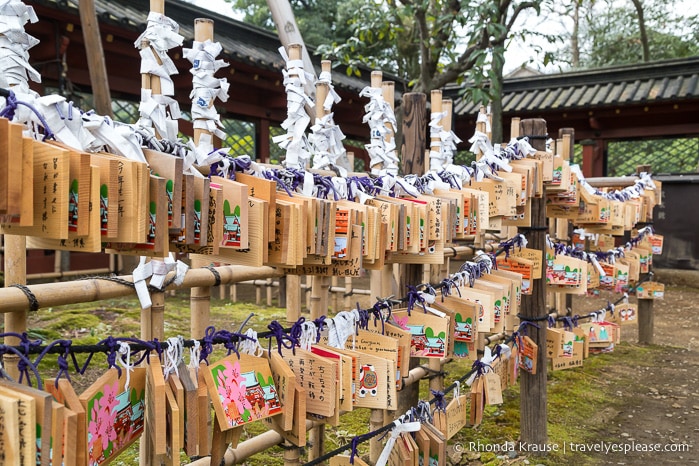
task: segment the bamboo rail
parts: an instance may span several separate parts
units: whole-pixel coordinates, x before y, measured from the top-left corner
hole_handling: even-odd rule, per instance
[[[115,277],[98,277],[68,282],[30,285],[26,288],[34,295],[40,307],[51,307],[69,304],[82,303],[127,296],[135,294],[134,289],[122,282],[132,283],[134,278],[130,275]],[[219,284],[229,284],[242,282],[241,281],[283,276],[281,271],[271,267],[254,267],[229,265],[210,268],[189,269],[181,286],[170,284],[167,289],[183,289],[197,287],[207,287]],[[0,313],[8,313],[25,311],[29,309],[29,302],[27,297],[21,289],[14,287],[0,289]]]

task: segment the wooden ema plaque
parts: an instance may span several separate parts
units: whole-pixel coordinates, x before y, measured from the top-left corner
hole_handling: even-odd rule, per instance
[[[148,168],[145,163],[134,161],[113,154],[99,153],[117,161],[117,186],[118,235],[112,240],[119,243],[137,243],[144,240],[147,230],[149,193],[150,189]]]
[[[146,223],[147,227],[145,233],[138,242],[132,243],[110,242],[105,245],[106,252],[111,253],[115,253],[156,257],[162,257],[168,254],[169,250],[169,233],[165,219],[167,219],[168,200],[167,193],[167,180],[161,177],[150,175],[148,186],[149,190],[146,198],[149,200],[144,204],[147,206]]]
[[[296,376],[294,373],[278,352],[272,352],[267,354],[277,390],[277,392],[281,405],[284,408],[280,416],[276,416],[279,427],[284,431],[292,430],[294,414],[294,403],[296,380]]]
[[[449,320],[424,311],[421,307],[416,307],[409,315],[407,311],[394,311],[392,314],[394,321],[402,328],[410,331],[411,335],[411,348],[410,357],[416,357],[439,358],[445,357],[448,344]]]
[[[390,322],[383,322],[373,319],[369,319],[367,330],[376,333],[389,337],[395,340],[397,344],[398,357],[396,363],[397,363],[396,378],[396,385],[398,389],[402,389],[402,377],[408,377],[409,372],[411,337],[410,331],[402,328]]]
[[[168,229],[180,229],[182,226],[182,205],[181,198],[182,188],[183,158],[145,148],[144,147],[143,152],[153,175],[161,177],[165,179],[165,191],[167,199],[166,203],[167,209],[167,225]]]
[[[341,259],[328,260],[326,256],[319,256],[318,260],[308,261],[304,260],[304,263],[293,268],[283,268],[285,274],[304,275],[313,275],[343,277],[360,277],[363,263],[362,257],[360,253],[361,249],[362,233],[361,234],[362,227],[358,225],[352,225],[350,243],[351,256],[345,260]]]
[[[90,164],[99,168],[99,179],[95,180],[99,187],[99,200],[100,234],[104,240],[116,239],[118,234],[119,205],[118,198],[119,180],[118,161],[114,158],[110,157],[106,157],[102,154],[91,154]]]
[[[218,262],[255,267],[262,267],[268,260],[268,247],[267,228],[264,223],[267,219],[268,213],[268,202],[256,198],[248,197],[248,204],[249,209],[248,214],[249,248],[240,250],[220,248],[217,254],[205,254],[206,261],[214,260]],[[200,248],[204,253],[212,251],[212,248],[208,247]],[[189,257],[199,257],[197,255]]]
[[[65,409],[64,405],[53,400],[51,402],[52,418],[50,433],[50,450],[47,454],[49,457],[49,464],[63,464],[64,439]]]
[[[24,395],[5,392],[0,389],[0,417],[2,421],[3,429],[0,435],[0,446],[5,457],[4,462],[8,464],[15,464],[23,466],[33,466],[37,465],[36,422],[35,402],[32,398]]]
[[[473,345],[476,339],[476,335],[478,331],[478,317],[480,306],[478,303],[473,302],[454,296],[444,296],[433,304],[436,309],[443,310],[450,309],[454,314],[454,320],[453,340],[454,342],[453,355],[457,357],[467,357],[469,354],[469,344]]]
[[[485,232],[489,225],[491,200],[489,191],[476,189],[464,188],[463,192],[472,196],[469,208],[469,210],[471,217],[469,221],[470,229],[469,234],[476,234],[485,233]],[[463,214],[465,216],[465,210]]]
[[[264,223],[267,227],[267,238],[274,238],[274,215],[276,203],[276,182],[247,174],[241,173],[236,173],[236,181],[248,186],[249,192],[249,196],[263,200],[267,202],[269,210],[267,219]]]
[[[501,333],[504,329],[505,317],[505,313],[504,309],[508,300],[509,289],[510,288],[503,284],[480,280],[476,280],[473,289],[487,293],[492,297],[492,325],[489,330],[496,333]]]
[[[365,330],[360,329],[352,340],[345,344],[352,350],[364,354],[375,356],[390,361],[391,364],[383,363],[384,370],[376,371],[377,377],[385,373],[387,390],[386,409],[393,410],[397,409],[396,379],[401,374],[396,372],[396,366],[399,358],[398,351],[398,341],[394,338]],[[374,396],[374,389],[370,380],[371,367],[369,369],[365,363],[360,366],[360,378],[359,385],[357,389],[359,397],[368,396]]]
[[[211,177],[211,183],[222,190],[223,200],[222,208],[223,214],[223,223],[216,229],[215,238],[219,245],[219,248],[228,249],[249,249],[248,212],[248,189],[247,185],[223,178],[219,177]]]
[[[251,422],[282,413],[282,408],[269,364],[266,358],[256,357],[241,353],[240,357],[234,354],[208,366],[201,367],[200,371],[204,370],[204,375],[219,426],[222,432]]]
[[[144,428],[148,435],[152,454],[157,455],[164,455],[167,450],[167,440],[166,407],[167,403],[166,394],[166,385],[163,375],[162,367],[158,359],[157,355],[152,355],[152,360],[146,365],[145,404]]]
[[[52,425],[52,398],[50,394],[30,387],[6,380],[0,378],[0,395],[14,398],[19,400],[18,413],[20,426],[25,425],[24,432],[20,431],[20,458],[24,458],[25,464],[48,466],[51,460],[50,450]],[[22,448],[24,442],[31,444],[30,448]],[[21,435],[25,433],[29,435]]]
[[[465,234],[463,229],[468,227],[469,218],[467,213],[464,217],[464,203],[467,202],[470,204],[470,194],[468,201],[464,200],[465,193],[460,190],[456,190],[452,189],[448,190],[439,189],[435,189],[434,194],[439,197],[449,199],[454,201],[456,209],[455,212],[455,216],[453,225],[455,237],[458,238],[463,238]]]
[[[194,241],[193,227],[194,223],[194,177],[196,176],[191,173],[183,173],[181,176],[181,191],[178,193],[173,193],[174,197],[173,202],[177,203],[180,207],[181,212],[180,217],[180,226],[177,228],[169,228],[169,241],[175,243],[179,242],[182,243],[192,245]]]
[[[532,274],[533,262],[527,259],[509,256],[509,258],[499,257],[496,259],[498,270],[501,270],[510,272],[514,272],[521,275],[521,294],[528,295],[532,293],[531,284],[532,286],[532,280],[531,278]]]
[[[34,157],[33,212],[32,226],[21,226],[17,224],[5,223],[2,227],[1,233],[57,239],[67,239],[69,222],[68,202],[70,186],[70,152],[48,144],[35,144],[33,153]]]
[[[87,432],[87,454],[88,464],[104,464],[110,461],[140,437],[144,426],[146,368],[135,368],[131,371],[129,380],[130,386],[126,389],[126,371],[122,370],[120,377],[116,368],[111,368],[83,393],[78,397],[86,412]]]
[[[277,432],[287,441],[299,447],[306,446],[306,391],[295,382],[294,385],[294,401],[293,406],[284,407],[293,413],[293,423],[291,429],[287,430],[283,429],[280,422],[280,416],[275,416],[262,420]]]
[[[44,389],[58,402],[64,405],[66,409],[64,413],[65,419],[64,461],[65,464],[74,464],[78,466],[87,466],[87,427],[85,410],[69,380],[65,379],[58,379],[58,381],[50,380],[44,380]]]
[[[470,286],[463,286],[459,288],[461,292],[461,298],[465,300],[473,302],[479,305],[479,311],[477,321],[477,327],[479,332],[488,332],[496,327],[495,320],[495,312],[494,308],[495,296],[494,292],[468,287]]]
[[[336,379],[337,383],[335,412],[333,416],[326,418],[329,425],[339,425],[341,411],[350,411],[353,409],[352,392],[352,362],[351,358],[334,351],[324,345],[312,345],[311,352],[316,355],[322,357],[335,361],[337,370]]]
[[[166,433],[166,446],[165,459],[164,463],[168,466],[180,466],[180,451],[182,440],[181,433],[183,413],[180,411],[185,407],[178,404],[176,396],[168,383],[165,387],[166,403],[165,407]]]
[[[102,237],[100,229],[100,211],[96,208],[91,208],[88,213],[88,234],[84,236],[80,236],[77,232],[69,231],[67,239],[51,239],[31,237],[27,237],[27,247],[31,248],[91,252],[100,252],[102,245]],[[99,168],[93,165],[92,170],[92,178],[93,182],[90,183],[90,197],[84,197],[82,202],[94,207],[100,204]]]
[[[306,408],[308,413],[326,417],[333,416],[335,412],[337,383],[335,379],[337,373],[336,362],[313,354],[300,348],[290,349],[282,348],[282,356],[296,376],[296,381],[306,392]]]
[[[22,176],[24,167],[22,159],[16,155],[23,152],[23,142],[22,137],[23,125],[12,123],[5,118],[0,118],[0,215],[20,216],[22,208],[22,200],[23,180]],[[31,184],[24,186],[29,187]]]
[[[194,456],[198,455],[198,435],[197,437],[199,419],[198,392],[196,375],[181,360],[178,366],[179,377],[184,393],[184,400],[182,404],[183,420],[183,435],[182,442],[185,453],[189,456]]]
[[[179,409],[177,423],[179,428],[177,434],[178,442],[176,446],[177,450],[183,448],[185,431],[184,422],[185,396],[185,392],[184,387],[177,373],[172,373],[167,377],[166,382],[173,395],[176,405]],[[176,421],[172,421],[173,424]]]

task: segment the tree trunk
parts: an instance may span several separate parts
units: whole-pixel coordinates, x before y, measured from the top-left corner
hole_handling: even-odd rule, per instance
[[[632,0],[637,12],[638,16],[639,28],[640,36],[642,47],[643,58],[643,62],[648,62],[650,58],[649,46],[647,34],[645,26],[643,7],[640,0]]]
[[[493,99],[491,103],[491,113],[492,117],[491,126],[491,140],[493,144],[505,142],[503,138],[502,111],[503,83],[503,71],[505,58],[504,55],[505,49],[504,45],[498,45],[493,48],[492,67],[492,77],[491,86]]]
[[[573,69],[577,69],[580,65],[579,31],[580,11],[581,5],[581,1],[576,1],[574,6],[573,19],[574,23],[573,26],[573,30],[571,36],[571,62]]]

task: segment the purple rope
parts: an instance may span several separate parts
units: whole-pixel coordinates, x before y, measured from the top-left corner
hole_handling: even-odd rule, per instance
[[[430,389],[430,391],[433,396],[436,411],[446,412],[446,402],[444,398],[445,394],[443,391]]]
[[[8,94],[6,97],[6,105],[0,112],[0,116],[8,119],[9,120],[14,120],[15,112],[19,105],[23,105],[27,107],[36,115],[44,129],[45,133],[43,139],[44,141],[48,139],[55,139],[55,135],[50,129],[45,119],[37,109],[29,103],[18,100],[15,94],[12,90],[8,90]]]
[[[285,333],[283,328],[280,323],[275,320],[271,322],[268,326],[268,328],[272,333],[269,340],[271,349],[272,337],[275,337],[277,341],[279,354],[282,355],[282,347],[289,349],[295,352],[295,348],[297,345],[297,341]]]
[[[209,364],[208,357],[212,354],[213,350],[213,346],[215,331],[215,329],[212,325],[206,328],[204,337],[202,338],[202,342],[200,356],[200,362],[203,361],[208,365]]]

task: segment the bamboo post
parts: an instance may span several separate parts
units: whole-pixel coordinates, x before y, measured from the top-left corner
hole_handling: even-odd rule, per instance
[[[547,441],[547,385],[546,337],[545,326],[539,329],[530,325],[527,331],[530,337],[539,347],[537,366],[537,372],[534,376],[522,370],[520,378],[520,406],[521,440],[529,445],[536,444],[541,452],[545,451],[545,445]],[[541,250],[541,257],[543,262],[546,242],[546,219],[545,192],[543,198],[532,198],[531,216],[532,224],[532,229],[528,236],[530,248]],[[546,294],[545,283],[544,279],[532,280],[532,294],[528,296],[523,296],[521,311],[524,321],[528,318],[539,318],[546,313],[545,300]],[[546,122],[542,119],[526,119],[521,121],[521,134],[528,136],[546,136]],[[538,150],[545,150],[545,139],[538,138],[531,138],[531,145]]]
[[[574,128],[559,128],[559,137],[562,139],[565,150],[569,154],[568,161],[572,164],[574,160],[574,154],[575,132]],[[566,294],[565,299],[565,310],[572,309],[573,298],[572,294]],[[572,222],[568,221],[567,224],[567,235],[569,240],[572,241],[572,232],[574,228]],[[561,309],[558,309],[560,314]]]
[[[199,339],[203,338],[210,321],[210,311],[211,287],[193,287],[190,292],[191,324],[191,334],[192,338]],[[197,18],[194,23],[194,40],[198,42],[205,42],[209,40],[213,41],[214,33],[214,24],[211,19]],[[192,259],[191,268],[196,268],[205,267],[209,265],[205,259]],[[195,144],[199,144],[199,138],[208,131],[200,128],[195,128],[193,135]]]
[[[431,132],[430,149],[426,154],[423,171],[415,173],[420,175],[431,169],[430,152],[434,151],[441,154],[442,146],[441,139],[438,133]],[[442,90],[436,89],[431,91],[430,97],[431,111],[431,115],[442,113],[443,107]],[[435,283],[440,281],[444,276],[442,275],[443,265],[427,265],[426,267],[429,272],[429,283]],[[444,379],[442,376],[434,376],[429,381],[430,390],[443,391]],[[428,367],[433,374],[437,374],[441,373],[441,363],[439,359],[431,357],[428,361]],[[446,126],[447,122],[443,116],[438,123],[442,126],[444,131],[451,131],[451,119],[448,120],[449,126]],[[445,261],[448,271],[448,264],[449,260],[448,257]]]
[[[286,287],[286,291],[285,295],[286,299],[287,322],[293,323],[299,320],[301,312],[301,281],[299,275],[288,275],[285,277]]]
[[[4,237],[4,283],[5,289],[14,285],[26,285],[26,237],[17,235],[6,235]],[[4,319],[4,333],[9,332],[23,334],[27,329],[27,309],[5,314]],[[15,380],[19,380],[19,371],[17,365],[20,357],[8,352],[4,357],[4,366],[9,375]],[[18,338],[9,336],[4,338],[4,345],[18,346],[20,342]]]
[[[352,308],[352,304],[353,282],[351,277],[345,277],[344,306],[344,310],[348,310]]]

